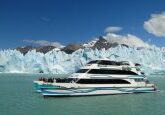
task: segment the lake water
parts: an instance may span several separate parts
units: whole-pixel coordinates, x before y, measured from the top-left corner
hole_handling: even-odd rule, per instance
[[[28,74],[0,74],[0,115],[164,115],[165,113],[165,74],[162,74],[157,75],[157,74],[149,76],[149,80],[157,84],[158,89],[159,88],[160,92],[155,93],[135,94],[110,95],[102,96],[77,97],[73,97],[51,98],[43,98],[43,96],[38,93],[34,91],[33,83],[32,83],[34,79],[36,79],[42,75],[36,75]],[[50,76],[49,74],[45,76]]]

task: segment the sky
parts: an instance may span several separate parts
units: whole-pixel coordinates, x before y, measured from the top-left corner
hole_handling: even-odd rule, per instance
[[[0,48],[4,49],[7,48],[14,48],[20,46],[29,45],[29,43],[50,43],[50,44],[58,42],[64,45],[71,43],[82,43],[87,42],[98,36],[106,35],[107,33],[106,29],[112,27],[123,28],[115,34],[123,36],[130,34],[135,36],[147,43],[154,44],[159,47],[165,47],[165,0],[0,0]]]

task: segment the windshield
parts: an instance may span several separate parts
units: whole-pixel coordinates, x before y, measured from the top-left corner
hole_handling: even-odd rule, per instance
[[[91,61],[86,64],[94,64],[98,63],[98,60],[93,60],[95,61]]]
[[[89,70],[87,69],[81,69],[76,72],[77,73],[85,73]]]

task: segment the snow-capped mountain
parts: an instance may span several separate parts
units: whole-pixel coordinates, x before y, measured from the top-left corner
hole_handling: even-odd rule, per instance
[[[149,48],[149,45],[144,43],[133,36],[129,35],[124,37],[126,39],[124,40],[120,37],[123,37],[115,34],[111,34],[111,35],[104,36],[100,36],[94,40],[88,42],[83,44],[69,44],[66,46],[62,47],[50,46],[52,45],[46,46],[41,46],[35,47],[29,46],[21,47],[17,47],[16,50],[17,50],[24,54],[24,55],[30,51],[32,50],[36,50],[36,52],[40,52],[45,54],[50,51],[54,49],[58,49],[65,52],[65,53],[70,54],[71,54],[77,50],[87,48],[97,49],[100,50],[104,48],[107,50],[107,49],[117,47],[119,45],[121,45],[127,47],[138,47],[139,49],[144,48]],[[132,37],[134,41],[135,40],[139,42],[140,42],[141,46],[139,45],[135,45],[135,43],[131,40],[129,39]],[[118,40],[115,40],[116,39]]]
[[[83,44],[83,47],[88,48],[89,48],[93,47],[95,43],[100,39],[96,38],[95,39],[89,42]]]
[[[50,51],[56,48],[57,50],[57,48],[62,51],[63,51],[68,54],[70,54],[74,52],[79,49],[90,48],[95,49],[99,49],[99,50],[103,48],[108,49],[112,47],[115,47],[120,44],[116,43],[111,43],[102,36],[99,37],[94,40],[87,43],[81,44],[69,44],[66,46],[59,48],[60,47],[50,46],[40,46],[36,47],[28,46],[22,47],[18,47],[15,49],[21,52],[21,53],[25,55],[27,53],[32,50],[36,50],[36,52],[40,52],[45,54]]]

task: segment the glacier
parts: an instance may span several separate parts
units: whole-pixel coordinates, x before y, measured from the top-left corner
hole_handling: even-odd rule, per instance
[[[88,48],[80,49],[76,51],[71,54],[67,54],[57,48],[52,50],[45,54],[37,52],[34,50],[30,51],[25,55],[16,50],[0,50],[0,72],[5,73],[38,73],[59,74],[68,74],[72,73],[76,71],[83,66],[88,62],[92,60],[103,58],[107,58],[112,60],[121,61],[128,60],[126,61],[131,61],[136,63],[140,63],[142,66],[142,70],[147,73],[149,74],[154,72],[155,71],[164,71],[165,69],[165,49],[154,46],[147,48],[127,47],[120,45],[118,45],[118,46],[114,48],[110,48],[106,50],[104,49],[100,49],[102,50]]]

